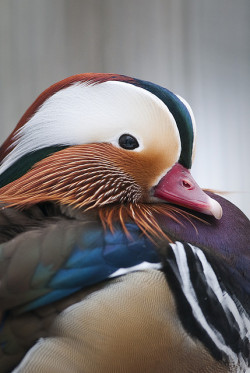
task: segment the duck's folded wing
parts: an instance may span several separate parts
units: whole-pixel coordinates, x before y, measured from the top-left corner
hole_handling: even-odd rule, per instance
[[[133,224],[128,226],[130,238],[122,230],[117,230],[113,233],[104,230],[100,222],[81,222],[62,220],[38,229],[35,228],[18,235],[12,239],[0,245],[0,302],[2,311],[9,310],[15,307],[19,307],[18,312],[19,313],[43,306],[65,297],[85,287],[102,282],[104,280],[117,276],[138,268],[151,267],[158,268],[160,260],[152,242],[148,239],[142,236],[140,230]]]

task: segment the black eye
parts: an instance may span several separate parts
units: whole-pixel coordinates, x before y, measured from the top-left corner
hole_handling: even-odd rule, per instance
[[[128,150],[132,150],[140,146],[136,138],[131,135],[127,134],[124,134],[120,136],[119,141],[119,145],[123,148]]]

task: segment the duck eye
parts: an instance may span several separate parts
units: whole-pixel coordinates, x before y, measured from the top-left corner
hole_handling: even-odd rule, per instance
[[[131,135],[128,134],[124,134],[120,136],[119,140],[119,144],[123,149],[132,150],[139,147],[139,144],[136,138]]]

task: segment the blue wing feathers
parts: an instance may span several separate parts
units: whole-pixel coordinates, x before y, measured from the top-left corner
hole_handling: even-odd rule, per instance
[[[99,283],[107,279],[114,273],[121,268],[129,268],[145,262],[154,263],[159,263],[160,259],[152,242],[144,236],[142,236],[140,231],[136,225],[130,224],[127,227],[131,233],[131,238],[127,237],[123,231],[117,230],[113,233],[107,230],[106,232],[96,227],[80,234],[77,239],[77,243],[72,248],[67,259],[54,275],[50,266],[44,266],[39,263],[33,277],[32,282],[33,285],[38,285],[44,277],[49,280],[46,285],[48,293],[29,303],[20,309],[22,312],[40,307],[65,297],[77,291],[82,288]]]

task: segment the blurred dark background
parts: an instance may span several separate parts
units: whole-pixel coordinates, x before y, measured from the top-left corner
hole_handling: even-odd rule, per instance
[[[5,139],[27,108],[40,93],[51,84],[73,74],[87,72],[104,72],[119,73],[152,81],[164,86],[185,98],[191,105],[195,114],[198,130],[196,159],[193,166],[193,174],[202,187],[235,192],[227,196],[250,217],[250,178],[249,155],[250,127],[249,120],[250,108],[250,0],[81,0],[0,0],[0,144]]]

